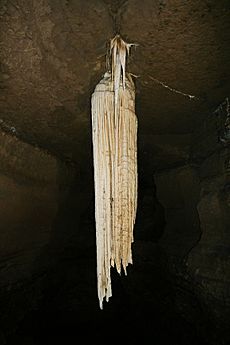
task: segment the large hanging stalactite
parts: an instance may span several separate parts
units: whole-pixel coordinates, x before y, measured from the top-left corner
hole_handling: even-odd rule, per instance
[[[112,293],[111,284],[110,267],[115,265],[120,274],[122,266],[126,274],[126,268],[132,261],[131,245],[133,241],[133,229],[135,221],[137,204],[137,118],[135,114],[135,91],[134,84],[130,75],[125,70],[127,54],[131,45],[126,43],[117,35],[111,41],[110,49],[111,59],[111,71],[105,73],[103,78],[96,87],[92,97],[92,118],[93,140],[94,166],[95,196],[96,237],[97,245],[97,265],[98,295],[101,309],[105,297],[107,302]]]

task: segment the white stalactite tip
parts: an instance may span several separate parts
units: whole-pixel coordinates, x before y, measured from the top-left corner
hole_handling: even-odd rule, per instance
[[[102,80],[98,83],[92,96],[92,130],[94,166],[95,201],[96,238],[97,248],[97,275],[98,295],[100,307],[102,310],[104,297],[107,302],[112,295],[110,270],[111,266],[115,266],[118,272],[121,273],[122,267],[126,274],[126,268],[132,261],[132,256],[131,245],[133,241],[133,230],[135,221],[137,204],[137,118],[135,114],[135,91],[134,84],[131,77],[126,71],[126,58],[131,45],[126,43],[117,35],[111,41],[110,47],[111,67],[111,71],[106,72]]]

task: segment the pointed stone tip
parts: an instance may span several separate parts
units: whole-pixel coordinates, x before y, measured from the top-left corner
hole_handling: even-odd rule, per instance
[[[101,299],[99,302],[100,309],[103,310],[103,301]]]

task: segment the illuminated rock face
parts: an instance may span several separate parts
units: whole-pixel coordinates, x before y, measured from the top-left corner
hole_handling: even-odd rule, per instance
[[[78,160],[81,154],[88,160],[91,140],[89,99],[94,88],[106,70],[105,59],[106,44],[114,34],[115,21],[123,38],[127,41],[139,44],[140,48],[134,49],[129,64],[129,71],[137,75],[137,114],[141,113],[140,124],[140,139],[145,135],[154,135],[154,140],[161,145],[161,134],[167,135],[165,139],[170,147],[174,142],[172,135],[191,133],[195,123],[212,110],[227,96],[229,88],[229,55],[228,51],[229,31],[229,5],[228,1],[206,2],[189,0],[159,1],[144,0],[120,1],[62,1],[44,0],[31,4],[23,1],[18,4],[15,0],[10,2],[2,1],[0,5],[1,75],[0,119],[5,121],[6,126],[14,127],[18,134],[26,140],[39,145],[71,159]],[[181,95],[173,93],[151,80],[149,76],[162,81],[174,88],[198,97],[198,100],[191,101]],[[81,150],[83,144],[88,150]]]

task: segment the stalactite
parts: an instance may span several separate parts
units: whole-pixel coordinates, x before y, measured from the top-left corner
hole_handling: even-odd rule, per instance
[[[137,204],[137,119],[135,113],[135,91],[134,84],[130,75],[126,71],[126,58],[131,45],[126,43],[117,35],[111,41],[110,49],[111,67],[111,71],[106,72],[102,80],[98,83],[92,96],[92,118],[94,169],[95,199],[96,237],[97,249],[97,269],[98,295],[100,306],[102,309],[104,297],[107,302],[112,295],[110,270],[111,266],[115,266],[118,272],[121,273],[122,266],[125,273],[129,263],[132,263],[132,256],[131,245],[133,241],[133,229],[135,221]]]

